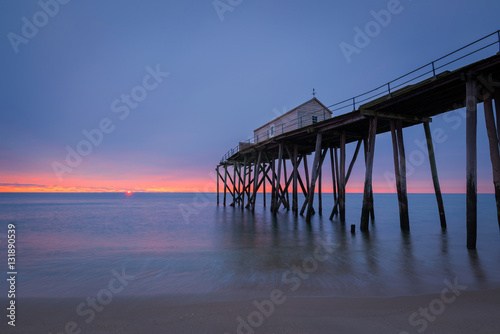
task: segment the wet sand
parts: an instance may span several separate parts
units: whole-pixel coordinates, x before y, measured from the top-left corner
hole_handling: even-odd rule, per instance
[[[222,297],[218,295],[197,295],[142,297],[116,297],[104,306],[98,305],[99,312],[86,305],[77,312],[78,305],[86,302],[85,298],[57,299],[18,299],[16,327],[7,326],[6,321],[0,326],[2,333],[86,333],[93,334],[116,333],[328,333],[397,333],[499,333],[500,323],[500,289],[476,291],[455,291],[447,290],[445,294],[380,298],[302,297],[280,296],[279,292],[259,297]]]

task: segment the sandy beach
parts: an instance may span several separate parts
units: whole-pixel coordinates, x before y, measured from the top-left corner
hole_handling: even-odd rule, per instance
[[[83,316],[76,313],[77,306],[85,299],[33,299],[19,300],[15,329],[9,326],[8,333],[87,333],[92,334],[115,333],[317,333],[459,333],[498,333],[500,322],[498,315],[500,308],[500,289],[479,291],[461,291],[455,294],[450,290],[445,294],[384,298],[297,297],[273,298],[282,304],[269,305],[270,297],[226,299],[215,295],[194,296],[132,297],[115,298],[92,317],[88,311]]]

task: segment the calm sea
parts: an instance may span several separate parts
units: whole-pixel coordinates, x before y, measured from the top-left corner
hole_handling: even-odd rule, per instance
[[[217,206],[215,194],[153,194],[137,193],[130,196],[115,194],[0,194],[0,242],[2,262],[6,264],[7,223],[16,224],[17,249],[18,297],[75,297],[96,295],[97,291],[106,287],[116,273],[134,276],[120,294],[140,296],[171,294],[202,294],[207,293],[236,294],[259,291],[263,293],[284,285],[283,277],[290,278],[294,267],[303,271],[295,295],[368,296],[410,295],[442,291],[445,280],[456,280],[472,289],[498,288],[500,280],[500,236],[493,195],[478,195],[478,252],[467,252],[465,228],[465,196],[456,194],[443,195],[449,228],[444,234],[441,229],[434,194],[409,194],[411,229],[410,235],[401,234],[396,194],[374,194],[376,221],[370,225],[369,235],[358,232],[362,194],[347,194],[347,220],[345,225],[328,219],[332,204],[331,195],[325,195],[323,216],[316,214],[308,225],[303,218],[282,210],[276,215],[271,214],[259,197],[255,213],[238,208]],[[312,260],[318,246],[331,251],[328,259],[322,261]],[[356,224],[356,233],[351,235],[350,224]],[[5,291],[6,283],[2,280],[1,290]]]

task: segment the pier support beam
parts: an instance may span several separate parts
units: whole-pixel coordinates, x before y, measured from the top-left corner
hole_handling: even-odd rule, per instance
[[[262,151],[259,151],[256,164],[255,163],[254,170],[255,168],[254,175],[254,185],[252,199],[251,203],[249,200],[249,204],[251,204],[252,213],[255,209],[256,198],[259,186],[259,175],[262,153]]]
[[[332,210],[331,214],[329,218],[331,220],[333,219],[334,215],[338,213],[337,208],[338,199],[337,198],[337,183],[338,183],[336,175],[336,169],[335,165],[336,159],[334,161],[334,147],[330,147],[330,160],[332,176],[333,196],[334,202],[334,206]],[[335,149],[335,156],[336,154],[336,147]]]
[[[322,215],[322,163],[319,167],[318,174],[318,213],[321,217]]]
[[[337,183],[335,172],[334,152],[334,148],[332,146],[330,149],[330,160],[332,176],[333,197],[335,203],[337,199],[337,187],[336,183]]]
[[[443,230],[447,227],[445,214],[443,201],[441,192],[436,163],[431,132],[430,127],[428,122],[424,122],[423,124],[426,137],[430,166],[435,193],[440,217],[441,227]]]
[[[466,169],[467,217],[467,249],[476,249],[477,231],[477,145],[477,111],[476,88],[476,80],[470,76],[469,77],[466,83]]]
[[[223,206],[226,206],[226,202],[227,186],[227,164],[225,164],[224,167],[224,189],[223,202]]]
[[[266,169],[267,167],[265,163],[263,165],[263,169],[265,173],[265,175],[263,177],[263,206],[266,207],[266,183],[267,171]]]
[[[362,141],[363,140],[359,140],[349,166],[345,179],[345,184],[344,188],[346,186],[348,182],[353,168],[357,158],[360,148]],[[338,213],[338,207],[339,205],[340,197],[335,199],[334,206],[332,210],[332,212],[329,219],[332,220],[334,215]],[[338,176],[338,171],[337,173],[337,178]]]
[[[283,161],[283,143],[279,143],[278,160],[278,171],[276,179],[275,194],[272,213],[276,213],[278,212],[281,201],[280,200],[281,194],[280,196],[281,178],[281,173]]]
[[[374,219],[375,221],[374,206],[373,191],[373,187],[371,187],[370,194],[370,200],[371,204],[370,205],[371,209],[370,213],[370,217],[373,223]],[[368,151],[369,151],[368,140],[366,137],[363,141],[364,151],[365,165],[365,169],[367,165]]]
[[[373,117],[370,121],[368,143],[368,149],[366,161],[366,168],[364,188],[364,193],[360,227],[361,231],[368,231],[369,219],[369,215],[373,208],[373,202],[371,201],[372,189],[372,178],[374,155],[376,134],[377,130],[377,117]]]
[[[316,137],[316,141],[315,154],[312,170],[312,176],[310,188],[308,192],[308,205],[306,217],[306,222],[310,222],[312,214],[312,209],[313,205],[316,182],[318,176],[318,172],[320,168],[321,151],[322,139],[322,134],[318,133]]]
[[[250,162],[248,166],[248,184],[246,192],[247,194],[248,200],[248,205],[245,207],[250,208],[251,202],[250,204],[250,199],[252,180],[252,163]],[[254,163],[254,178],[256,178],[255,172],[256,174],[258,171],[258,165],[257,167]]]
[[[231,181],[231,176],[229,175],[231,182],[232,182],[232,186],[233,190],[231,194],[232,194],[233,200],[230,206],[235,206],[235,202],[236,198],[235,194],[236,190],[236,172],[237,170],[236,165],[237,164],[233,163],[233,179]]]
[[[275,185],[276,181],[275,164],[275,158],[273,153],[271,161],[271,165],[272,179],[270,183],[271,183],[271,209],[270,207],[271,212],[274,212],[275,199],[276,193],[276,189]]]
[[[491,164],[492,162],[493,177],[493,181],[495,190],[495,194],[497,209],[497,219],[500,228],[500,163],[499,140],[497,134],[497,129],[495,125],[495,120],[493,111],[493,107],[491,93],[485,91],[483,92],[484,102],[484,106],[485,118],[487,133],[489,141]],[[497,118],[498,116],[498,101],[497,103]]]
[[[340,137],[340,184],[339,201],[339,205],[340,221],[345,223],[345,217],[346,183],[345,167],[346,161],[346,134],[343,130]]]
[[[394,160],[396,183],[398,198],[400,217],[400,226],[403,231],[410,231],[409,222],[408,205],[406,187],[406,163],[404,145],[402,130],[402,121],[398,120],[396,125],[396,121],[392,120],[391,119],[390,124],[392,137]]]
[[[246,184],[247,166],[247,158],[246,155],[244,159],[243,170],[243,193],[241,201],[241,206],[243,210],[245,203],[245,194],[247,193],[246,190]],[[250,196],[248,196],[248,202],[250,205]]]
[[[298,157],[298,146],[295,144],[293,148],[293,156],[292,160],[293,170],[293,185],[292,206],[292,211],[297,217],[298,213],[298,165],[297,161]]]
[[[289,190],[289,182],[286,182],[286,184],[284,190],[284,196],[282,200],[282,202],[287,210],[288,211],[290,210],[289,193],[288,188]],[[288,179],[287,169],[286,165],[287,165],[286,159],[284,159],[283,162],[284,180],[287,181]]]
[[[306,189],[305,193],[303,188],[303,192],[306,198],[300,212],[300,215],[303,215],[308,203],[308,201],[310,190],[310,183],[308,163],[307,155],[304,154],[303,157],[304,169],[305,179],[306,177],[305,184],[305,191]]]

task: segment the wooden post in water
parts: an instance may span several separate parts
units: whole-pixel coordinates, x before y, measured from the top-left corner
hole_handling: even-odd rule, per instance
[[[346,189],[346,180],[345,182],[346,176],[345,172],[346,156],[346,134],[343,130],[340,137],[340,191],[339,198],[340,196],[339,206],[340,218],[341,222],[345,222],[345,211]]]
[[[250,199],[251,190],[252,180],[251,176],[252,174],[252,164],[253,163],[249,162],[248,167],[248,182],[247,193],[247,197]],[[257,168],[259,167],[257,165],[256,167],[254,163],[254,179],[257,172],[258,172]],[[250,200],[249,201],[246,207],[249,208],[250,208]]]
[[[256,166],[255,164],[254,178],[253,199],[251,206],[252,211],[256,210],[255,209],[256,198],[259,186],[258,187],[259,172],[262,154],[262,151],[259,151]]]
[[[370,200],[371,204],[370,205],[371,209],[370,213],[370,217],[373,223],[375,219],[374,208],[373,189],[373,185],[370,190]],[[367,165],[368,150],[369,152],[368,139],[366,138],[364,139],[363,140],[364,153],[365,163],[365,169]]]
[[[233,173],[232,186],[233,190],[232,194],[233,200],[231,206],[233,206],[235,205],[236,195],[235,197],[236,191],[236,165],[237,164],[233,163]]]
[[[246,185],[247,164],[247,157],[246,155],[244,159],[243,170],[243,195],[241,201],[241,206],[243,210],[245,203]],[[250,196],[248,196],[248,201],[250,204]]]
[[[403,135],[402,120],[397,120],[396,122],[398,142],[399,151],[400,173],[400,180],[401,192],[403,215],[404,219],[402,223],[402,229],[407,232],[410,229],[409,222],[408,201],[407,198],[407,187],[406,166],[406,162],[404,142]]]
[[[497,136],[499,140],[499,145],[500,143],[500,89],[498,89],[494,92],[495,112],[497,124]],[[499,223],[499,229],[500,227],[500,221]],[[498,203],[497,206],[498,208]]]
[[[497,89],[494,93],[495,111],[496,118],[497,136],[500,141],[500,89]]]
[[[318,172],[318,212],[319,215],[322,216],[322,164],[320,164]]]
[[[279,205],[280,201],[279,202],[279,197],[281,197],[280,192],[281,172],[282,168],[283,156],[283,143],[279,143],[278,160],[278,171],[276,179],[276,195],[274,200],[273,209],[273,213],[277,213],[279,209]]]
[[[485,118],[487,133],[489,141],[491,164],[492,162],[493,175],[493,179],[495,191],[495,195],[497,208],[497,219],[500,228],[500,163],[499,140],[497,134],[497,130],[495,124],[491,94],[486,91],[483,92],[484,102],[484,106]]]
[[[312,168],[312,175],[310,187],[308,193],[308,206],[306,216],[306,222],[310,222],[312,214],[312,210],[314,199],[315,190],[316,182],[318,175],[318,173],[321,155],[322,133],[318,133],[316,137],[316,141],[315,154],[314,160]]]
[[[239,203],[242,209],[244,208],[245,192],[245,188],[244,184],[246,176],[245,171],[244,172],[243,179],[241,176],[241,171],[242,167],[241,163],[238,163],[238,172],[239,176],[238,181],[238,192],[240,193],[241,197]]]
[[[226,206],[226,202],[227,186],[227,164],[224,164],[224,173],[225,171],[224,180],[224,192],[223,201],[223,205]]]
[[[477,112],[476,89],[476,80],[469,75],[466,84],[466,170],[467,204],[467,249],[476,249],[477,233],[477,148],[476,144],[477,138]]]
[[[288,182],[285,182],[288,180],[286,164],[286,159],[284,159],[283,162],[284,175],[285,185],[285,194],[286,200],[287,201],[283,200],[284,205],[287,209],[288,212],[290,209],[289,201]],[[286,202],[286,206],[285,204]]]
[[[441,226],[443,230],[447,227],[445,214],[443,201],[441,192],[436,163],[431,132],[430,127],[428,122],[424,122],[423,124],[426,137],[429,157],[430,167],[437,201],[440,218]]]
[[[409,231],[409,220],[407,206],[405,211],[405,198],[403,195],[402,166],[400,160],[405,157],[401,157],[401,152],[400,147],[402,144],[397,132],[395,121],[391,119],[390,123],[393,146],[394,163],[395,171],[396,185],[398,197],[399,210],[400,216],[400,226],[403,231]]]
[[[334,148],[332,147],[330,147],[330,159],[332,176],[332,180],[333,194],[334,202],[336,201],[337,197],[336,181],[335,170],[334,157],[333,152]]]
[[[265,163],[263,165],[263,173],[264,171],[265,175],[263,175],[263,206],[266,207],[266,179],[267,173],[266,169],[267,167]]]
[[[362,141],[363,140],[359,140],[356,148],[350,163],[349,166],[347,173],[345,177],[345,182],[344,180],[345,186],[346,186],[348,182],[353,168],[359,152]],[[335,213],[336,215],[337,211],[337,207],[339,206],[340,197],[335,200],[334,206],[332,210],[332,212],[330,216],[330,220],[332,220]]]
[[[298,155],[298,147],[295,143],[293,149],[293,159],[292,157],[293,165],[293,187],[292,206],[292,210],[296,217],[298,214],[298,167],[297,163]]]
[[[361,222],[360,227],[361,231],[368,231],[369,219],[369,215],[372,210],[371,194],[372,192],[372,178],[374,155],[376,134],[377,130],[377,117],[373,117],[370,121],[369,129],[368,148],[365,177],[364,189],[363,204],[361,218]]]
[[[334,215],[336,212],[337,192],[337,186],[334,158],[334,148],[330,146],[330,158],[332,177],[333,195],[334,203],[334,207],[329,218],[331,220],[332,220]]]
[[[275,199],[276,195],[276,189],[275,182],[276,184],[275,162],[275,158],[273,153],[271,164],[272,180],[271,185],[272,189],[271,196],[271,209],[270,207],[271,212],[274,212]]]
[[[308,203],[308,198],[310,191],[309,173],[307,156],[305,153],[303,156],[304,167],[306,182],[306,186],[305,184],[306,190],[306,199],[304,202],[300,212],[300,215],[303,215]]]
[[[340,177],[339,158],[338,153],[339,149],[335,148],[335,156],[334,154],[335,160],[336,179],[337,187],[337,201],[340,202],[341,192],[341,181]],[[333,212],[333,214],[338,214],[338,205],[334,205]]]

